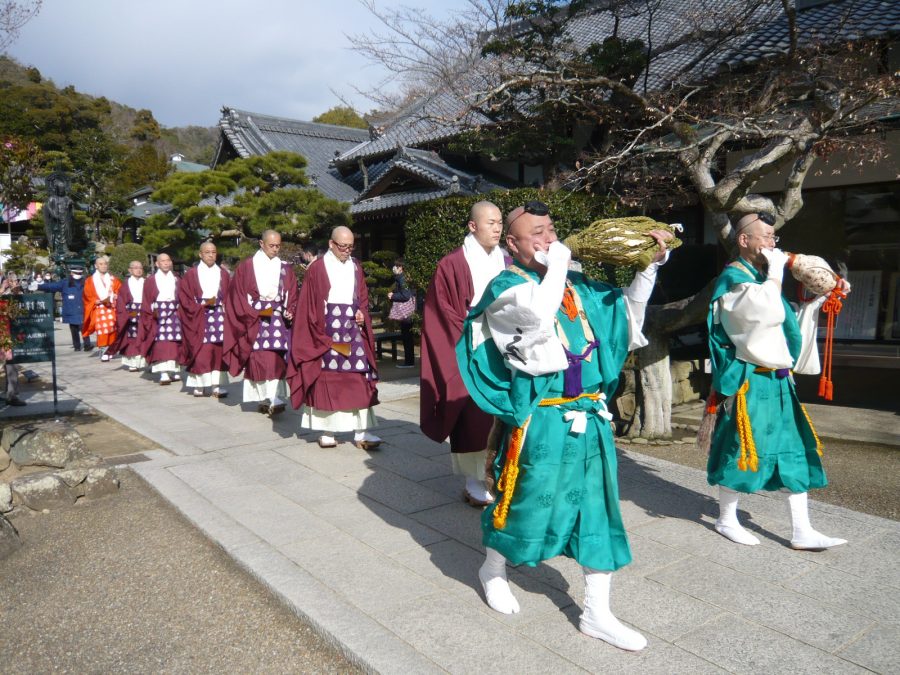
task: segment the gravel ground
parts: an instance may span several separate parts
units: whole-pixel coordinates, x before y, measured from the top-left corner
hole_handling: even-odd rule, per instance
[[[24,546],[0,563],[0,651],[3,673],[215,673],[238,672],[269,673],[345,673],[358,671],[198,531],[131,471],[123,471],[120,494],[43,514],[19,516],[13,520]]]
[[[900,449],[887,446],[829,439],[823,439],[824,445],[823,461],[829,483],[825,489],[811,491],[810,495],[813,499],[882,517],[900,521]],[[645,454],[687,466],[706,470],[706,454],[696,449],[693,444],[637,445],[628,443],[619,437],[616,444],[627,451]]]

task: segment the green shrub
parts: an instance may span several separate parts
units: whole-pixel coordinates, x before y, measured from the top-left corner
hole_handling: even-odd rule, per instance
[[[115,247],[110,256],[109,272],[120,279],[125,280],[128,275],[128,266],[132,260],[137,260],[142,262],[146,270],[149,264],[148,254],[144,247],[138,244],[132,243],[125,243]]]

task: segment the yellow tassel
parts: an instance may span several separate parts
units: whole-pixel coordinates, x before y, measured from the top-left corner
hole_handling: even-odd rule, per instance
[[[745,395],[749,388],[749,380],[746,380],[738,391],[736,397],[736,422],[740,445],[740,456],[737,463],[738,467],[741,471],[751,470],[755,473],[758,469],[758,458],[752,432]]]
[[[817,434],[806,409],[801,402],[800,407],[812,433],[814,437],[816,444],[816,449],[817,453],[820,457],[823,456],[823,450],[824,446],[820,440]]]
[[[502,492],[502,496],[493,513],[493,521],[495,529],[504,529],[519,471],[518,463],[521,450],[523,446],[527,428],[530,422],[530,416],[521,427],[517,427],[511,434],[505,463],[496,486],[497,492]]]

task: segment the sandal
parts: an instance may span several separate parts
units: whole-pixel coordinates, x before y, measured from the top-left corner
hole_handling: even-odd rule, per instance
[[[358,441],[354,440],[352,442],[354,446],[360,449],[367,450],[372,450],[377,449],[381,445],[383,441],[370,441],[364,440]]]
[[[478,499],[473,496],[465,489],[463,492],[463,500],[468,504],[473,507],[479,508],[483,508],[492,505],[494,502],[494,500],[484,501]]]
[[[323,443],[323,442],[321,437],[316,440],[320,448],[333,448],[337,446],[338,444],[336,440],[331,443]]]

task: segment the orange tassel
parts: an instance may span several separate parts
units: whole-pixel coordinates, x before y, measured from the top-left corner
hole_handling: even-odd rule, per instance
[[[706,402],[706,413],[711,415],[715,415],[717,410],[718,403],[718,398],[715,390],[712,390]]]
[[[578,310],[575,301],[573,292],[571,288],[566,288],[563,295],[562,306],[563,311],[570,321],[574,321],[578,315]]]
[[[822,374],[820,378],[818,395],[829,401],[833,400],[833,383],[831,378],[832,374],[834,334],[836,319],[842,308],[842,299],[847,297],[837,285],[831,292],[821,310],[827,315],[826,339],[823,349],[823,359]]]

